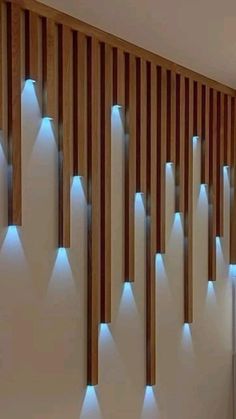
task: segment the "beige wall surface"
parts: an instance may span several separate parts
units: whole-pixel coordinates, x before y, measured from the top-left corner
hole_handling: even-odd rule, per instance
[[[163,257],[157,254],[157,387],[145,389],[145,357],[144,208],[139,194],[135,199],[136,217],[135,241],[136,251],[136,276],[134,285],[123,285],[122,280],[122,231],[123,213],[122,209],[124,164],[123,159],[124,141],[123,130],[119,112],[113,108],[112,117],[112,322],[110,326],[102,325],[99,334],[99,387],[86,387],[86,202],[81,182],[78,178],[72,179],[71,188],[72,214],[72,245],[70,250],[57,249],[57,152],[56,141],[49,121],[42,119],[32,83],[27,82],[22,93],[23,223],[23,227],[17,230],[13,227],[6,229],[6,216],[7,212],[6,175],[7,169],[3,149],[0,149],[0,402],[0,417],[4,419],[175,419],[232,419],[232,295],[231,282],[228,274],[229,216],[229,188],[227,171],[225,169],[225,238],[217,242],[218,254],[218,281],[214,284],[207,284],[207,197],[204,185],[200,188],[200,142],[194,142],[194,311],[195,323],[191,326],[183,325],[183,235],[181,217],[174,214],[174,168],[167,164],[167,253]]]

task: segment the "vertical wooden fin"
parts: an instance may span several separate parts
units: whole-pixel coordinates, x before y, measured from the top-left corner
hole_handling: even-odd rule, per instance
[[[33,82],[38,80],[38,70],[39,48],[39,34],[38,30],[39,20],[38,16],[33,12],[27,9],[25,12],[25,76],[26,80],[30,78]]]
[[[193,83],[191,79],[186,78],[185,81],[185,187],[185,199],[184,222],[184,319],[185,323],[193,323],[193,101]]]
[[[208,267],[208,277],[210,281],[216,281],[216,203],[217,171],[217,93],[214,89],[210,89],[209,128],[209,224],[209,231],[208,235],[209,245],[208,254],[209,258]]]
[[[88,37],[87,42],[87,131],[88,183],[87,199],[88,203],[88,323],[87,338],[88,342],[87,353],[87,382],[90,386],[98,384],[98,335],[99,313],[99,288],[101,269],[101,250],[100,246],[101,242],[101,165],[99,129],[100,120],[99,113],[100,105],[99,101],[100,93],[99,60],[99,44],[98,40]]]
[[[72,88],[71,84],[72,74],[72,33],[69,27],[59,25],[58,30],[58,87],[59,107],[58,111],[59,123],[59,136],[58,140],[59,152],[59,231],[59,247],[70,248],[70,192],[71,170],[71,156],[72,134]]]
[[[123,107],[125,106],[125,56],[123,51],[117,48],[113,48],[113,104],[115,105],[119,105]]]
[[[157,67],[157,253],[165,253],[165,224],[166,190],[166,178],[165,174],[166,162],[166,150],[167,128],[167,74],[166,70],[160,67]]]
[[[22,221],[22,196],[21,173],[21,12],[20,8],[17,4],[9,3],[7,5],[7,47],[8,79],[8,162],[9,166],[8,181],[8,197],[9,201],[8,214],[8,221],[9,225],[21,225]]]
[[[184,213],[184,190],[185,168],[185,160],[184,156],[185,144],[184,137],[185,139],[185,81],[183,75],[177,75],[176,82],[176,173],[175,177],[176,183],[176,212]]]
[[[194,87],[193,106],[194,107],[193,114],[193,135],[199,137],[200,139],[202,132],[202,86],[200,82],[194,81]]]
[[[54,22],[48,18],[42,18],[42,43],[43,55],[42,68],[42,80],[43,96],[42,113],[43,117],[47,117],[49,118],[56,119],[57,115],[56,87],[56,46],[57,42],[56,33],[56,26]]]
[[[146,187],[147,183],[146,179],[147,173],[147,119],[147,62],[141,59],[140,78],[140,123],[141,127],[140,128],[140,189],[146,198]]]
[[[217,171],[216,176],[216,234],[218,236],[223,236],[223,162],[224,154],[223,156],[224,150],[224,121],[223,116],[224,118],[223,104],[224,106],[223,98],[223,94],[217,91],[217,129],[216,140],[217,144],[216,157],[217,155],[216,168]]]
[[[4,129],[3,128],[4,111],[3,110],[3,96],[4,98],[3,89],[3,75],[4,71],[3,66],[4,66],[4,62],[3,39],[3,17],[4,19],[3,12],[3,4],[1,1],[0,6],[0,130]]]
[[[155,269],[156,249],[157,221],[157,179],[156,175],[157,155],[157,120],[156,116],[157,108],[157,73],[155,65],[148,62],[147,67],[147,151],[147,175],[146,180],[147,184],[146,213],[147,218],[146,225],[146,385],[155,385],[156,381],[156,273]]]
[[[230,173],[231,177],[231,196],[230,219],[230,264],[236,264],[236,221],[235,223],[236,215],[236,134],[235,136],[236,128],[236,122],[235,115],[236,109],[235,102],[236,98],[230,98],[231,104],[231,169]]]
[[[202,88],[202,119],[201,142],[201,183],[204,184],[208,184],[209,182],[209,93],[210,91],[208,86],[203,85]]]
[[[86,185],[87,177],[87,134],[86,130],[87,122],[86,108],[87,104],[86,91],[86,67],[87,63],[86,50],[86,36],[78,32],[74,32],[73,37],[73,78],[74,82],[73,95],[73,116],[74,114],[73,123],[73,160],[74,166],[73,170],[75,175],[83,176]]]
[[[106,44],[101,44],[101,157],[102,155],[101,162],[101,322],[106,323],[111,323],[111,117],[112,95],[112,48]]]
[[[176,147],[176,74],[172,71],[168,70],[167,73],[167,154],[166,156],[167,162],[175,163]]]
[[[126,135],[125,158],[125,281],[130,282],[134,281],[134,207],[136,187],[136,62],[134,56],[126,54],[125,59],[125,98],[126,120],[126,129],[127,135]]]

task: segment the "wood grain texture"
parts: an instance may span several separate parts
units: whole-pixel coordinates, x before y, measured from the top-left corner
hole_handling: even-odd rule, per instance
[[[208,248],[208,277],[209,281],[216,281],[216,193],[217,177],[216,179],[217,171],[217,93],[214,89],[210,89],[209,116],[209,207],[208,240],[209,241]]]
[[[87,79],[87,54],[86,50],[87,46],[86,42],[87,42],[85,35],[78,32],[74,32],[73,37],[73,113],[73,169],[74,175],[82,176],[85,184],[87,184],[87,91],[86,87]]]
[[[230,172],[231,190],[230,214],[230,264],[236,264],[236,221],[235,223],[236,215],[236,192],[235,194],[236,188],[236,126],[235,115],[236,109],[235,102],[235,98],[231,98],[231,157],[231,168]]]
[[[185,80],[183,76],[177,75],[176,82],[176,165],[175,169],[176,195],[176,212],[184,213],[184,190],[185,168],[185,160],[184,156],[185,144],[184,137],[185,139]]]
[[[165,218],[166,200],[166,178],[165,174],[166,168],[166,151],[167,129],[167,74],[166,70],[161,68],[162,67],[157,67],[157,167],[156,171],[157,175],[157,253],[165,253],[165,230],[166,222]]]
[[[135,57],[127,54],[125,57],[125,100],[126,122],[126,133],[125,156],[125,221],[124,229],[125,235],[125,282],[133,282],[135,273],[134,270],[134,207],[136,187],[136,64]]]
[[[8,172],[8,221],[9,225],[21,225],[22,221],[22,205],[21,164],[21,11],[18,5],[9,3],[7,6],[7,44],[8,98],[8,163],[9,167]]]
[[[155,385],[156,381],[156,272],[155,268],[156,250],[157,222],[157,177],[155,176],[157,163],[157,120],[156,116],[157,110],[157,75],[156,66],[147,62],[147,162],[148,160],[147,169],[146,186],[147,190],[146,209],[146,385]]]
[[[175,155],[176,157],[176,74],[172,71],[167,71],[167,157],[166,155],[167,162],[176,163]]]
[[[101,44],[101,126],[101,208],[101,323],[111,323],[111,117],[112,95],[112,48],[105,44]]]
[[[202,86],[200,82],[198,82],[194,81],[194,94],[193,101],[194,99],[193,108],[194,106],[193,115],[193,135],[198,137],[201,138],[202,130]]]
[[[144,201],[146,196],[146,189],[147,183],[146,179],[147,173],[147,163],[148,165],[147,158],[147,64],[145,60],[141,60],[140,67],[140,191],[143,193]]]
[[[113,48],[113,104],[122,106],[124,109],[125,103],[125,56],[123,51],[118,48]]]
[[[42,116],[51,118],[55,120],[57,117],[56,89],[56,56],[57,40],[56,27],[55,22],[47,18],[43,18],[42,23],[42,63],[42,81],[43,95],[42,112]]]
[[[194,101],[193,88],[194,88],[192,80],[186,78],[185,81],[185,182],[184,187],[185,191],[184,195],[185,199],[184,212],[184,323],[193,323],[193,119]]]
[[[207,84],[211,87],[233,96],[235,95],[235,90],[223,84],[211,79],[173,62],[156,54],[135,45],[116,36],[103,31],[64,13],[50,7],[35,0],[8,0],[19,5],[25,9],[29,9],[39,15],[50,18],[58,23],[71,27],[71,29],[80,31],[88,36],[91,36],[116,48],[119,48],[133,55],[141,57],[146,60],[150,61],[157,65],[183,75],[183,76],[188,77]]]
[[[36,81],[38,80],[38,75],[39,67],[38,63],[39,57],[39,17],[33,12],[27,9],[25,12],[25,76],[26,80],[29,79]]]
[[[230,166],[231,162],[231,97],[225,94],[224,97],[224,165]]]
[[[101,180],[101,155],[99,133],[100,133],[99,100],[100,95],[99,56],[99,44],[96,39],[88,38],[87,41],[87,105],[87,152],[88,160],[87,164],[88,170],[88,189],[87,193],[88,209],[88,309],[87,350],[87,385],[94,385],[98,384],[98,332],[99,316],[99,289],[101,270]]]
[[[3,4],[1,1],[0,6],[0,130],[2,130],[4,126],[3,120],[4,118],[4,108],[3,110],[4,102],[3,81],[4,67],[3,69],[4,63],[4,51],[3,47],[4,37],[4,27],[3,29],[4,23],[3,21],[4,17]]]
[[[72,135],[72,88],[71,84],[72,74],[72,33],[69,27],[59,26],[58,30],[58,104],[59,128],[58,132],[59,166],[59,201],[58,205],[59,215],[59,239],[58,237],[59,247],[70,248],[70,193],[71,171],[71,157]]]
[[[217,91],[217,127],[216,140],[217,144],[216,151],[216,189],[215,187],[216,195],[216,235],[222,238],[223,234],[223,187],[224,189],[223,180],[223,175],[224,141],[224,109],[223,94]]]
[[[209,95],[210,91],[208,87],[208,86],[203,85],[202,88],[202,104],[201,108],[202,112],[202,123],[201,128],[202,126],[201,137],[201,183],[204,184],[208,184],[209,182],[209,119],[210,121],[209,114]]]

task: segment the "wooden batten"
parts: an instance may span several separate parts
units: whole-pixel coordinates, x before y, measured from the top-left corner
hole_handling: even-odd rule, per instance
[[[125,100],[126,122],[126,133],[125,156],[125,226],[124,230],[125,238],[125,282],[133,282],[135,273],[134,272],[134,207],[136,187],[136,64],[135,57],[127,54],[125,58]]]
[[[167,162],[176,163],[176,74],[172,71],[168,70],[167,73],[167,151],[166,158]]]
[[[147,164],[146,187],[147,191],[146,206],[146,287],[146,385],[155,385],[156,381],[156,274],[155,265],[157,245],[157,177],[155,176],[157,163],[157,100],[157,75],[156,66],[147,62],[147,161],[150,164]]]
[[[57,78],[56,77],[56,61],[57,41],[57,37],[56,26],[54,21],[48,18],[43,17],[42,20],[42,87],[43,91],[42,114],[43,117],[47,117],[56,121],[58,114],[57,106],[56,87],[57,89],[56,82]]]
[[[175,180],[176,184],[176,212],[184,213],[184,207],[185,191],[184,187],[185,171],[185,160],[184,156],[185,144],[184,137],[185,139],[185,80],[181,75],[177,75],[176,82],[176,154]]]
[[[101,197],[101,306],[101,323],[111,323],[111,117],[112,95],[112,48],[105,44],[101,44],[101,102],[100,110],[101,116]]]
[[[216,198],[217,176],[217,93],[214,89],[210,89],[209,106],[209,213],[208,238],[209,242],[208,251],[208,277],[211,282],[216,280],[216,220],[216,208],[217,202]]]
[[[184,210],[184,323],[193,323],[193,131],[194,127],[193,126],[194,107],[193,84],[192,80],[186,78],[185,81],[185,154],[185,180],[184,187],[185,191],[184,195],[185,199]]]
[[[201,183],[204,184],[208,184],[209,182],[209,94],[210,92],[208,86],[204,85],[202,87],[202,102],[201,109],[202,113],[201,132]]]
[[[74,175],[82,176],[85,185],[87,185],[87,95],[86,85],[87,83],[87,40],[85,35],[77,31],[73,33],[73,169]]]
[[[39,59],[39,17],[33,12],[27,9],[25,12],[25,80],[30,79],[33,81],[38,81],[39,63],[38,65]]]
[[[166,199],[166,178],[165,174],[166,168],[166,154],[167,126],[167,74],[166,70],[159,67],[157,67],[157,167],[156,171],[157,181],[157,253],[165,253],[165,229],[166,223],[165,219]]]
[[[71,169],[71,158],[72,136],[72,88],[71,84],[72,74],[72,33],[69,27],[59,26],[58,29],[58,92],[59,102],[58,113],[59,127],[58,131],[59,169],[59,200],[58,204],[59,212],[59,247],[70,248],[70,187],[72,170]]]
[[[22,178],[21,169],[21,9],[17,4],[7,3],[7,57],[8,87],[8,166],[8,225],[21,225],[22,221],[22,187],[21,182]]]
[[[101,176],[101,155],[99,134],[100,130],[99,104],[100,90],[100,69],[99,60],[100,54],[99,43],[96,39],[88,38],[87,41],[87,152],[88,188],[87,192],[88,212],[88,308],[87,351],[87,385],[98,385],[98,328],[100,315],[99,314],[99,287],[101,271]]]

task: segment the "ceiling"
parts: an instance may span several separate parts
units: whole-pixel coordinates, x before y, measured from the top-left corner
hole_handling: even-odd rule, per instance
[[[114,34],[169,59],[232,87],[236,88],[236,0],[230,0],[111,0],[44,0],[43,2],[106,31]]]

